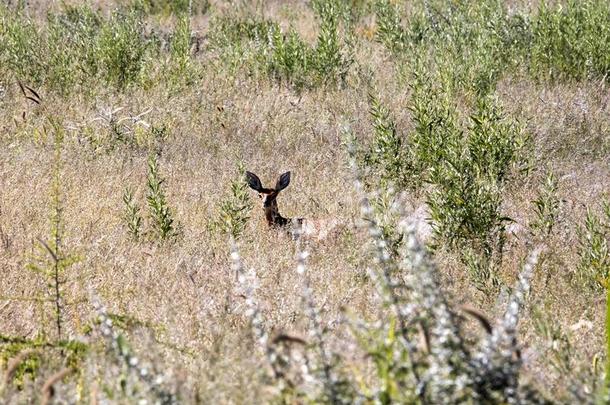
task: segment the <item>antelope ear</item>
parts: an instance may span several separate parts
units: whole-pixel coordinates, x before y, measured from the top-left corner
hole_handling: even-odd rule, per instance
[[[290,175],[291,175],[290,171],[288,171],[280,176],[276,184],[275,189],[278,192],[284,189],[289,185],[290,181]]]
[[[260,192],[263,189],[262,184],[258,176],[251,172],[247,171],[246,172],[246,179],[249,186],[251,188],[256,191]]]

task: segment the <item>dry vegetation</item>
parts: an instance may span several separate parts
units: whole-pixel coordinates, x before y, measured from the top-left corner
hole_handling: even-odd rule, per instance
[[[0,394],[3,403],[132,403],[140,400],[163,403],[605,403],[608,398],[607,317],[606,298],[610,269],[610,114],[608,85],[610,70],[610,7],[605,0],[535,4],[518,0],[442,1],[337,0],[240,2],[143,0],[39,2],[9,1],[0,6]],[[267,185],[291,169],[292,183],[277,199],[283,216],[341,220],[341,229],[322,241],[296,240],[281,230],[267,228],[259,200],[244,182],[244,170],[255,171]]]

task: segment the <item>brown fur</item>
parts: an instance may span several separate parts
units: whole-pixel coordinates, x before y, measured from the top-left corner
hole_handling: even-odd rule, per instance
[[[281,175],[278,179],[275,188],[265,188],[257,175],[247,170],[246,177],[248,184],[251,188],[259,193],[259,196],[262,200],[265,219],[270,228],[278,228],[283,229],[292,235],[294,238],[302,236],[309,239],[324,240],[336,231],[342,223],[336,219],[321,219],[287,218],[280,215],[277,199],[278,194],[289,185],[291,173],[287,172]]]

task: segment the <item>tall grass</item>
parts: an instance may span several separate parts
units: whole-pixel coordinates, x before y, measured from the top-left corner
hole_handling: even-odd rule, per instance
[[[548,161],[547,174],[539,185],[539,143],[550,137],[548,112],[570,118],[572,104],[591,103],[598,111],[581,134],[595,140],[607,135],[603,82],[608,74],[608,3],[589,0],[523,9],[498,0],[456,1],[317,0],[306,3],[244,3],[233,8],[205,1],[121,0],[113,10],[55,4],[49,13],[28,8],[0,5],[0,115],[5,135],[0,138],[0,260],[6,268],[0,318],[7,323],[0,331],[0,394],[5,402],[84,402],[343,403],[382,404],[607,402],[610,383],[610,296],[607,292],[605,327],[599,304],[610,273],[610,203],[593,206],[608,178],[597,154],[573,161]],[[246,163],[269,173],[283,166],[300,174],[286,198],[286,210],[343,222],[341,230],[323,240],[292,239],[251,219],[254,207],[243,176]],[[33,115],[21,113],[30,93],[19,94],[14,80],[40,88],[45,100]],[[76,272],[72,241],[85,245],[87,254]],[[430,227],[430,238],[423,240],[415,232],[418,222]],[[46,180],[50,183],[50,204],[39,197]],[[142,187],[125,187],[125,179],[139,175]],[[51,206],[51,227],[36,215]],[[162,117],[162,126],[144,121],[149,112]],[[47,115],[64,115],[47,129]],[[26,261],[35,272],[18,273]],[[349,146],[346,163],[340,135]],[[50,161],[51,178],[40,174]],[[564,104],[552,102],[553,96],[570,99]],[[597,359],[603,359],[605,371],[597,370]],[[518,232],[522,223],[529,224],[529,232]]]

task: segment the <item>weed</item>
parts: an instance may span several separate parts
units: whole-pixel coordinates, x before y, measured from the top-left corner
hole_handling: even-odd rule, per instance
[[[172,14],[178,16],[187,14],[189,16],[197,14],[205,14],[210,7],[209,0],[135,0],[131,2],[131,7],[135,10],[144,14],[161,15],[168,15]]]
[[[314,9],[320,23],[320,27],[316,47],[309,47],[293,28],[284,33],[276,22],[257,19],[247,19],[223,18],[216,21],[211,36],[211,48],[224,51],[223,55],[230,65],[246,62],[251,64],[250,68],[265,72],[273,79],[290,84],[297,90],[323,85],[333,85],[344,81],[352,61],[347,43],[340,40],[339,31],[339,23],[343,14],[338,2],[331,0],[321,0],[314,3]]]
[[[401,24],[400,12],[395,4],[388,0],[379,0],[375,2],[375,11],[377,19],[377,24],[376,39],[394,54],[399,54],[404,51],[408,43],[407,33]]]
[[[191,31],[190,18],[188,14],[182,14],[178,19],[175,30],[170,43],[170,52],[173,64],[170,68],[169,75],[174,82],[180,83],[182,82],[189,86],[194,82],[196,70],[195,66],[192,62],[191,53],[191,43],[192,35]]]
[[[104,79],[109,83],[116,85],[119,89],[123,89],[141,79],[147,59],[150,42],[145,39],[143,22],[139,16],[134,13],[115,12],[107,23],[101,28],[98,43],[97,55]]]
[[[533,201],[534,207],[535,219],[530,223],[530,227],[535,234],[539,234],[540,238],[548,238],[551,234],[556,223],[559,214],[560,202],[557,194],[558,186],[557,181],[553,173],[549,171],[542,185],[539,190],[538,197]]]
[[[43,275],[48,283],[49,293],[54,306],[54,319],[57,341],[62,340],[62,333],[64,326],[65,299],[63,289],[66,279],[66,273],[69,268],[80,260],[77,256],[70,254],[64,244],[64,209],[61,178],[62,166],[62,152],[64,132],[60,122],[51,120],[51,124],[54,136],[54,163],[50,195],[51,195],[51,219],[50,236],[47,242],[39,238],[42,255],[51,257],[47,259],[41,258],[28,264],[28,268]]]
[[[122,89],[144,79],[148,70],[148,64],[154,42],[145,36],[142,17],[133,11],[115,11],[109,18],[105,18],[89,6],[66,6],[63,13],[49,14],[47,27],[39,32],[32,31],[31,20],[20,14],[15,14],[4,8],[0,10],[0,18],[6,21],[5,28],[0,33],[7,47],[0,48],[0,60],[4,61],[18,76],[26,76],[30,82],[39,83],[44,81],[54,90],[65,95],[80,87],[87,95],[91,89],[81,85],[83,80],[89,80],[93,77]],[[39,52],[48,55],[47,62],[43,64]]]
[[[341,10],[339,6],[339,2],[335,0],[318,0],[313,2],[314,9],[320,21],[320,27],[316,46],[314,51],[316,72],[320,82],[327,84],[331,84],[340,81],[344,81],[350,66],[353,61],[346,46],[341,45],[339,37],[339,25],[341,14]]]
[[[249,196],[247,183],[245,181],[245,168],[243,163],[239,163],[236,178],[230,181],[230,193],[220,202],[218,210],[218,217],[213,224],[213,228],[218,228],[225,234],[230,236],[237,241],[243,233],[246,225],[250,217],[250,212],[252,208],[251,200]]]
[[[154,232],[160,240],[165,240],[173,238],[178,235],[174,222],[173,214],[172,210],[167,203],[165,193],[162,186],[165,180],[160,176],[157,155],[151,152],[148,159],[147,194],[147,201]]]
[[[134,200],[132,190],[128,187],[126,187],[123,194],[123,201],[125,205],[124,212],[124,219],[127,224],[128,231],[135,240],[138,240],[141,235],[141,230],[142,218],[139,213],[140,212],[140,208]]]
[[[42,40],[33,22],[20,13],[13,14],[6,6],[0,4],[0,61],[19,77],[25,78],[32,83],[38,84],[43,80],[44,68],[41,56],[38,52],[43,52],[42,45]]]
[[[591,209],[587,209],[587,214],[583,226],[578,229],[579,239],[579,253],[580,261],[576,270],[576,277],[579,282],[586,287],[596,290],[600,290],[608,285],[610,273],[610,252],[609,248],[610,232],[610,204],[606,199],[602,202],[605,218],[596,215]]]
[[[417,174],[412,161],[409,148],[403,144],[404,140],[397,132],[396,125],[387,108],[373,95],[369,95],[370,113],[373,123],[374,132],[372,144],[369,149],[363,156],[363,165],[371,169],[377,169],[382,188],[386,188],[391,184],[399,189],[410,188],[414,188]]]
[[[532,23],[531,72],[540,77],[547,77],[553,79],[560,79],[564,77],[580,80],[590,77],[602,78],[607,77],[610,70],[610,29],[607,22],[610,17],[610,8],[607,2],[599,0],[587,0],[585,1],[569,1],[564,5],[551,6],[546,2],[542,2],[540,9]]]
[[[298,89],[310,85],[310,80],[308,77],[313,65],[313,55],[311,50],[304,42],[295,31],[291,30],[285,35],[278,29],[269,30],[269,36],[271,47],[267,68],[272,76],[281,82],[284,81],[291,83]]]

